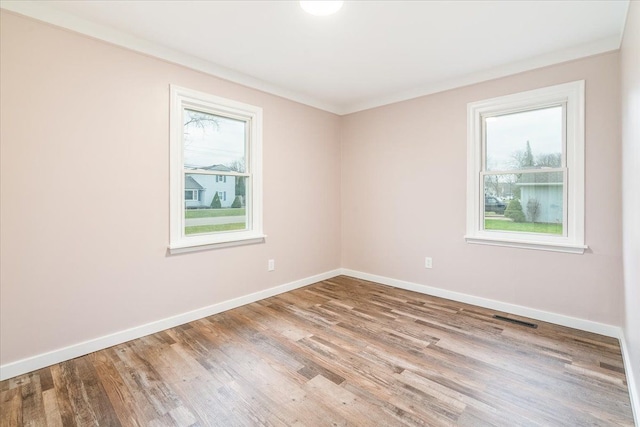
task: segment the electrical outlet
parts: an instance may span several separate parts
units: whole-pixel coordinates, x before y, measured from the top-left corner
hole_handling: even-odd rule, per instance
[[[274,271],[275,269],[275,260],[271,259],[269,260],[268,261],[268,271]]]
[[[432,258],[430,257],[426,257],[425,260],[425,268],[430,269],[432,268]]]

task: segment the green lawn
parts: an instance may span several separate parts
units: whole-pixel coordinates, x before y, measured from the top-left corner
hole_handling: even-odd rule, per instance
[[[185,219],[196,218],[214,217],[235,216],[245,216],[246,210],[245,208],[226,208],[222,209],[185,209]]]
[[[485,219],[485,230],[509,231],[526,232],[552,234],[563,234],[562,224],[546,223],[518,223],[505,220],[489,219]]]
[[[205,225],[189,226],[185,227],[185,235],[216,232],[237,230],[241,230],[246,228],[246,224],[243,222],[241,223],[220,224],[216,225]]]

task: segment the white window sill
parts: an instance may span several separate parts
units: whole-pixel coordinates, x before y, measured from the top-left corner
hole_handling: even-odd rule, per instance
[[[498,238],[483,236],[471,236],[467,235],[465,238],[466,243],[519,248],[537,250],[578,254],[583,254],[585,250],[589,246],[570,243],[568,243],[534,241],[519,239]]]
[[[183,241],[173,244],[168,247],[170,255],[199,251],[246,245],[264,243],[267,236],[263,234],[255,234],[251,235],[237,236],[233,238],[229,238],[223,241],[212,242],[200,241],[196,242],[190,241]]]

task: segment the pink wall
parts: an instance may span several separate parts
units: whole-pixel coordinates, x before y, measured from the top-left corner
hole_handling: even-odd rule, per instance
[[[342,266],[346,268],[608,324],[620,325],[622,321],[621,197],[620,184],[621,151],[619,121],[619,54],[610,53],[495,80],[353,114],[344,117],[342,132]],[[466,105],[470,102],[580,79],[586,79],[586,241],[590,249],[583,255],[567,254],[469,244],[464,242],[466,206]],[[433,257],[433,270],[424,269],[424,256]]]
[[[1,242],[0,365],[338,268],[347,268],[614,325],[622,325],[621,176],[619,54],[614,52],[341,117],[2,11],[1,15],[0,208]],[[575,255],[465,244],[466,106],[468,102],[579,79],[587,80],[587,254]],[[168,256],[168,87],[171,83],[256,105],[264,108],[264,174],[266,244]],[[627,303],[638,304],[637,266],[627,270]],[[637,59],[638,9],[631,5],[636,17],[625,40]],[[626,129],[625,150],[637,152],[638,127]],[[638,334],[638,320],[627,306],[627,334]],[[636,67],[622,65],[630,87],[638,88]],[[626,199],[627,218],[637,218],[638,199],[630,209]],[[625,170],[637,178],[638,156]],[[638,221],[627,220],[625,232],[638,231]],[[434,269],[424,270],[424,256],[433,256]],[[268,258],[276,259],[276,272],[265,271]],[[639,254],[627,241],[627,261]],[[637,116],[637,95],[634,113],[625,105],[626,118]],[[627,186],[627,199],[639,191]],[[640,354],[636,340],[633,354]]]
[[[339,117],[305,106],[2,11],[1,16],[1,254],[0,359],[3,364],[296,280],[340,267],[340,180]],[[264,175],[266,244],[170,256],[166,254],[169,235],[168,153],[169,83],[264,107]],[[276,259],[276,271],[267,273],[267,259]]]
[[[631,2],[627,19],[621,52],[622,108],[623,188],[623,249],[626,316],[623,327],[632,363],[636,389],[635,391],[636,399],[640,399],[640,2]],[[640,413],[635,416],[640,419]]]

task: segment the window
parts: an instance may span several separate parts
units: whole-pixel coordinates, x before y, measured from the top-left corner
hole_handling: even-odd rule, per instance
[[[584,253],[584,239],[584,81],[573,82],[468,104],[467,234],[466,242],[575,253]]]
[[[185,201],[197,201],[198,199],[198,190],[185,190]]]
[[[225,246],[263,242],[264,238],[262,227],[261,157],[262,108],[171,85],[170,136],[170,252],[174,253]]]

